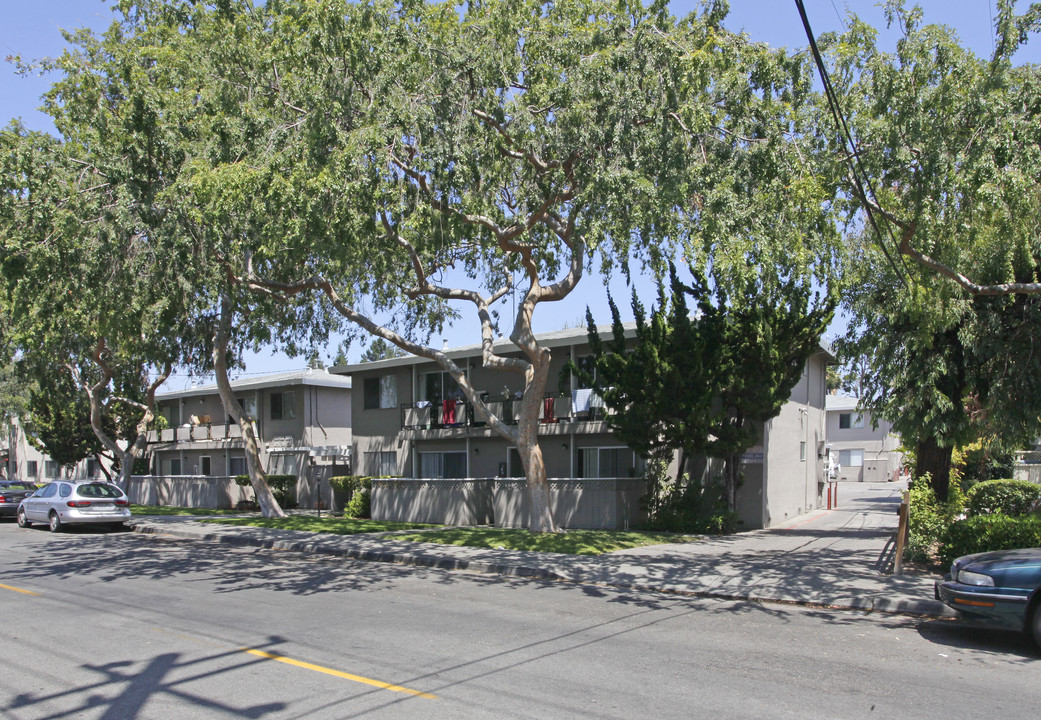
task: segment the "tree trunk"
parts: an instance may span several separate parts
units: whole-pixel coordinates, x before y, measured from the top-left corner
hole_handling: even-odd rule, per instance
[[[537,361],[531,364],[526,373],[525,387],[517,420],[517,446],[526,475],[529,500],[529,516],[528,529],[533,532],[555,532],[557,528],[554,523],[550,507],[550,495],[546,470],[538,438],[539,418],[544,390],[546,386],[551,355],[549,349],[543,348],[538,351]]]
[[[216,384],[226,413],[233,418],[240,428],[244,440],[248,474],[255,496],[264,517],[286,517],[285,513],[278,503],[267,483],[260,456],[260,444],[252,419],[246,416],[234,395],[228,375],[226,358],[230,339],[230,331],[232,311],[230,299],[224,294],[221,303],[221,315],[214,341],[213,355]]]
[[[920,477],[928,473],[930,477],[930,484],[937,498],[944,502],[948,499],[953,448],[940,446],[935,437],[929,437],[918,443],[916,450],[916,476]]]
[[[724,497],[726,501],[728,510],[736,513],[736,495],[740,480],[741,473],[740,469],[741,455],[735,454],[726,456],[724,468]]]

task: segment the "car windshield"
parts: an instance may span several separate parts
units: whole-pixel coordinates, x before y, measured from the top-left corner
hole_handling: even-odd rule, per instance
[[[111,485],[97,483],[80,485],[77,489],[77,494],[82,497],[103,498],[119,498],[123,496],[123,492],[116,487]]]
[[[35,486],[26,483],[12,482],[0,484],[0,490],[17,491],[31,491],[36,489]]]

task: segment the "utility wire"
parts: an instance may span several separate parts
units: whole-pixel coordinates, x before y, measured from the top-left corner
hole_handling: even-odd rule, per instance
[[[795,0],[807,35],[813,57],[824,87],[830,110],[837,127],[850,153],[850,175],[859,196],[865,200],[870,197],[878,199],[860,159],[856,144],[840,108],[837,96],[831,83],[808,19],[803,0]],[[903,270],[898,266],[885,242],[885,237],[880,229],[870,204],[865,202],[864,207],[880,248],[899,279],[906,287],[908,283],[906,276],[906,265]],[[887,233],[892,244],[897,245],[890,226],[886,224]],[[860,176],[864,177],[863,183]]]

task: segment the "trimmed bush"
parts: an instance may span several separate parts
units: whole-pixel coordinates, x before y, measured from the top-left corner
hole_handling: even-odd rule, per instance
[[[337,476],[329,479],[329,483],[332,488],[347,495],[347,501],[344,508],[344,517],[363,518],[369,518],[371,514],[371,496],[372,478],[360,476]]]
[[[1008,479],[982,481],[971,487],[966,495],[966,510],[969,517],[992,514],[1003,514],[1009,516],[1019,516],[1028,514],[1036,510],[1041,502],[1041,485],[1025,481]]]
[[[979,515],[956,522],[948,528],[939,554],[943,567],[949,567],[953,560],[960,556],[982,552],[1023,548],[1041,547],[1041,515],[1029,515],[1013,517],[999,513],[995,514]]]

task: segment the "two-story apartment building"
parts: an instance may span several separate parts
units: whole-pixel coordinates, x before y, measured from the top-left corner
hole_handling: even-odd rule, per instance
[[[900,451],[900,438],[892,432],[892,424],[880,419],[876,428],[873,416],[868,410],[861,409],[857,398],[829,395],[826,400],[827,424],[827,439],[832,456],[840,464],[838,479],[843,481],[882,482],[895,480],[902,468],[903,457]]]
[[[480,421],[451,376],[432,361],[412,355],[331,369],[353,378],[353,451],[356,473],[373,476],[392,475],[415,479],[445,480],[522,478],[524,474],[517,450]],[[739,495],[738,511],[744,528],[765,527],[819,506],[823,483],[825,365],[834,358],[824,347],[807,364],[803,377],[780,416],[765,425],[762,443],[745,455],[745,480]],[[591,353],[585,328],[576,328],[538,335],[539,343],[553,352],[547,392],[543,399],[539,430],[541,447],[549,478],[560,483],[634,480],[640,489],[628,503],[635,513],[642,490],[643,461],[611,432],[606,419],[606,409],[593,392],[564,370],[567,363]],[[483,368],[480,344],[446,350],[447,355],[466,371],[468,379],[498,416],[509,422],[519,401],[523,378],[516,374]],[[498,354],[520,356],[520,352],[509,340],[499,339],[494,347]],[[496,524],[510,524],[495,516]],[[611,330],[602,328],[605,338]]]
[[[351,440],[351,379],[319,369],[308,369],[233,380],[231,385],[240,406],[253,421],[259,438],[263,441],[262,460],[267,473],[305,475],[318,459],[324,464],[349,465]],[[167,427],[151,436],[152,474],[158,476],[233,476],[246,474],[245,446],[239,426],[225,413],[216,384],[157,394],[157,414],[165,418]]]

